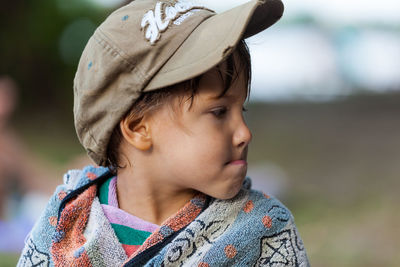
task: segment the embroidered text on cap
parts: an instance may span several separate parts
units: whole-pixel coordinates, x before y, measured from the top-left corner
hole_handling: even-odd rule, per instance
[[[174,6],[164,2],[157,2],[154,11],[152,10],[148,11],[143,17],[141,24],[141,29],[145,31],[145,38],[153,45],[161,37],[160,33],[166,30],[172,21],[173,21],[183,14],[187,13],[190,10],[196,8],[203,8],[205,7],[195,5],[193,2],[187,1],[178,0]]]

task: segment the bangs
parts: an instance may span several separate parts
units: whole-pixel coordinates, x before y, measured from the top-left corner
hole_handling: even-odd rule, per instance
[[[246,97],[250,96],[251,78],[251,62],[249,50],[244,40],[241,40],[236,49],[235,52],[230,55],[225,62],[226,67],[224,68],[220,64],[217,68],[222,81],[224,85],[224,89],[218,97],[222,97],[228,92],[232,85],[238,79],[240,75],[244,75],[245,79]]]
[[[220,98],[225,95],[240,76],[240,75],[244,75],[245,80],[246,98],[248,99],[250,94],[251,82],[251,60],[249,50],[247,45],[244,40],[241,40],[236,47],[233,53],[230,54],[224,62],[220,64],[216,67],[221,80],[223,83],[223,89],[221,93],[216,98]],[[198,90],[200,81],[202,77],[202,75],[194,78],[183,82],[181,84],[185,95],[189,95],[185,102],[190,101],[190,105],[189,109],[192,107],[193,101],[196,94]],[[177,85],[175,85],[170,88],[171,89]]]

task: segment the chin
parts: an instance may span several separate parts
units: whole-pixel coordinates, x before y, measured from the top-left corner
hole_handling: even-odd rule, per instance
[[[225,200],[233,198],[239,193],[242,184],[240,184],[240,186],[233,187],[228,190],[224,192],[222,192],[216,196],[216,198]]]

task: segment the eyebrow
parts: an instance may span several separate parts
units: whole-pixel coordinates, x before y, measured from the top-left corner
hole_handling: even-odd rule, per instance
[[[206,98],[208,100],[215,100],[227,98],[228,99],[234,98],[235,97],[229,94],[225,94],[221,96],[219,95],[221,94],[216,94],[218,95],[213,95]]]
[[[223,99],[227,99],[229,101],[236,100],[237,98],[236,96],[228,93],[222,96],[218,95],[215,96],[215,95],[207,97],[206,100],[209,101]],[[245,102],[247,98],[247,93],[246,96],[244,100]]]

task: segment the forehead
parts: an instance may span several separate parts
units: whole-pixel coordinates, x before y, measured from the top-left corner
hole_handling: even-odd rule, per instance
[[[204,74],[202,76],[199,82],[198,91],[196,92],[196,96],[198,95],[206,98],[210,100],[226,98],[229,99],[237,98],[242,99],[247,99],[247,91],[248,85],[245,72],[238,70],[231,74],[226,71],[226,63],[223,63],[223,65],[215,67]],[[229,88],[227,88],[228,79],[232,79],[231,80]]]

